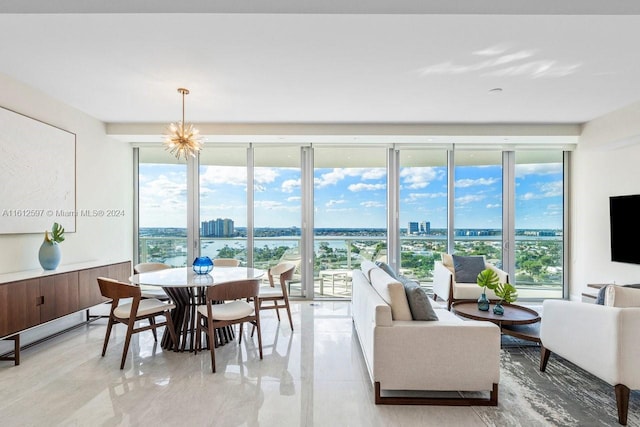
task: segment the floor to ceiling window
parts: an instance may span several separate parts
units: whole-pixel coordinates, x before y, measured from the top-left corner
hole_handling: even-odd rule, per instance
[[[424,285],[432,281],[434,262],[440,259],[440,254],[447,251],[447,151],[423,149],[404,148],[400,150],[399,197],[401,258],[400,265],[400,271],[403,275],[418,280]]]
[[[453,151],[408,145],[391,148],[386,144],[361,146],[316,145],[312,147],[297,145],[208,144],[200,154],[199,167],[191,169],[195,163],[176,159],[160,147],[138,147],[138,262],[165,262],[175,267],[189,265],[188,248],[212,257],[236,258],[246,265],[265,269],[283,261],[296,263],[298,267],[291,289],[292,295],[310,298],[349,298],[351,294],[351,271],[365,260],[394,262],[401,273],[429,286],[434,263],[452,242],[457,254],[484,255],[488,261],[508,272],[523,298],[561,298],[566,284],[564,269],[565,251],[565,152],[556,149],[511,151],[458,148]],[[306,265],[301,269],[301,253],[308,253]],[[189,218],[193,218],[193,234],[187,233]],[[393,221],[391,208],[397,209],[398,217]],[[189,235],[201,242],[188,244]],[[446,227],[452,218],[454,226],[453,232]],[[190,203],[189,194],[195,194],[194,202]]]
[[[461,255],[484,255],[487,261],[502,269],[502,209],[503,205],[502,184],[502,151],[466,150],[456,150],[454,154],[455,167],[454,172],[455,181],[454,188],[455,195],[454,202],[455,253]]]
[[[254,149],[254,204],[253,208],[254,222],[253,266],[257,268],[266,269],[281,262],[288,262],[296,265],[293,279],[290,284],[291,294],[295,296],[302,296],[303,292],[300,271],[301,258],[300,247],[301,229],[300,225],[301,217],[301,150],[299,146],[259,146]]]
[[[168,264],[174,267],[187,266],[187,168],[184,161],[179,161],[160,147],[139,148],[138,175],[138,244],[138,262],[159,262]]]
[[[212,258],[233,258],[241,260],[242,265],[246,265],[247,259],[247,147],[241,143],[231,146],[209,146],[200,152],[199,182],[200,228],[200,254]]]
[[[387,151],[386,147],[333,147],[314,147],[314,293],[316,297],[349,298],[351,294],[351,270],[360,265],[361,260],[386,260],[386,245]]]
[[[515,156],[515,280],[511,280],[519,290],[520,297],[539,298],[561,298],[563,289],[563,246],[564,232],[563,227],[564,211],[563,204],[564,198],[563,151],[516,151]]]

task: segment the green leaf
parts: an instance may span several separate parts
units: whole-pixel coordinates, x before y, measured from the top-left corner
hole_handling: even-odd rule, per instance
[[[493,291],[499,283],[499,278],[497,274],[494,270],[490,269],[486,269],[478,274],[477,279],[477,284],[482,287],[485,287]]]
[[[502,300],[508,302],[506,303],[511,303],[516,301],[518,296],[516,288],[512,284],[506,283],[499,283],[494,292]]]

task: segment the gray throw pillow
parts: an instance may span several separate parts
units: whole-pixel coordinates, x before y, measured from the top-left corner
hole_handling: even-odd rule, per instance
[[[430,303],[428,295],[420,285],[414,281],[404,278],[400,279],[404,286],[412,317],[414,321],[435,321],[439,320],[438,317]]]
[[[398,281],[398,277],[396,273],[389,265],[385,263],[380,261],[376,261],[375,264],[384,271],[390,276]]]
[[[459,283],[476,283],[478,274],[485,269],[484,257],[480,256],[462,256],[452,255],[453,259],[455,271],[455,281]]]

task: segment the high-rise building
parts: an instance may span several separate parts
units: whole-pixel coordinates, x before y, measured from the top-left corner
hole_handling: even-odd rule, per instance
[[[411,235],[414,234],[418,234],[419,232],[419,226],[418,222],[409,222],[408,225],[407,234]]]
[[[422,221],[424,222],[420,222],[419,229],[419,233],[428,235],[431,234],[431,230],[430,223],[429,221]]]
[[[205,237],[232,237],[235,233],[233,220],[227,218],[223,219],[219,218],[214,220],[205,221],[201,223],[201,235]]]

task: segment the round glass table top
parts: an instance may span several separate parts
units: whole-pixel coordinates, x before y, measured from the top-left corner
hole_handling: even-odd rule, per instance
[[[165,287],[180,287],[209,286],[222,283],[239,280],[260,278],[264,275],[265,271],[260,269],[245,267],[214,267],[212,271],[207,274],[196,274],[191,267],[181,267],[136,274],[129,278],[131,283],[139,285],[145,285]]]

